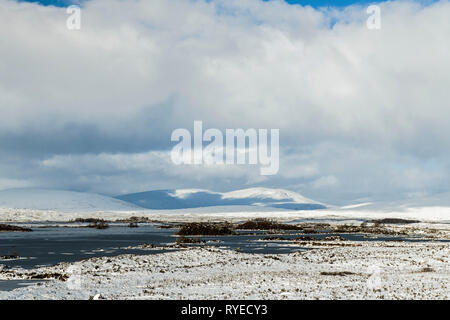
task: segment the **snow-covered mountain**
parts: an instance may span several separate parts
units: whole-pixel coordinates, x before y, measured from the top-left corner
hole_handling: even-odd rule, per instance
[[[252,188],[223,193],[200,189],[187,189],[159,190],[123,195],[114,198],[97,194],[70,191],[30,188],[12,189],[0,191],[0,208],[69,212],[132,211],[147,209],[156,209],[160,210],[211,207],[245,206],[274,208],[296,210],[309,210],[326,208],[323,204],[304,197],[297,193],[282,189]]]
[[[200,189],[157,190],[123,195],[118,196],[115,198],[129,202],[141,207],[151,209],[179,209],[218,206],[251,206],[268,207],[295,210],[306,210],[323,209],[327,207],[323,204],[304,197],[297,193],[282,189],[258,188],[251,188],[223,193]]]
[[[227,219],[238,219],[262,217],[282,219],[329,218],[361,219],[392,218],[417,219],[425,221],[437,221],[450,223],[450,193],[445,193],[428,197],[411,197],[402,201],[388,202],[367,202],[338,207],[329,206],[304,197],[297,193],[282,189],[252,188],[223,193],[199,189],[160,190],[124,195],[114,198],[97,194],[45,189],[15,189],[0,191],[0,221],[68,221],[78,218],[100,218],[113,220],[126,217],[150,215],[154,218],[162,220],[173,217],[182,221],[208,216],[212,219],[227,217]]]
[[[114,198],[91,193],[86,193],[69,191],[27,188],[29,189],[12,189],[0,191],[0,208],[40,210],[45,210],[69,212],[78,211],[82,212],[95,211],[134,211],[142,209],[130,203],[119,200]]]

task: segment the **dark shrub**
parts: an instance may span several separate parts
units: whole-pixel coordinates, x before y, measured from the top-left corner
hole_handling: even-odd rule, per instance
[[[341,276],[354,275],[355,273],[347,271],[337,271],[335,272],[323,272],[319,273],[322,275],[329,276]]]
[[[77,218],[73,220],[72,221],[72,222],[81,223],[106,223],[106,221],[102,219],[96,218]]]
[[[139,217],[131,216],[133,217],[122,219],[116,219],[115,222],[122,223],[147,223],[152,222],[149,218],[145,217]]]
[[[382,226],[383,225],[376,224],[373,226],[368,226],[364,224],[363,224],[359,226],[357,225],[339,225],[331,227],[330,231],[336,233],[362,233],[373,234],[394,235],[408,235],[406,231],[402,230],[390,230]]]
[[[232,226],[228,223],[187,223],[182,225],[181,225],[180,229],[177,234],[180,235],[228,235],[233,234]]]
[[[109,225],[105,222],[96,222],[87,226],[88,228],[101,229],[105,229],[109,228]]]
[[[417,220],[402,219],[396,218],[386,218],[382,219],[374,220],[369,221],[375,224],[407,224],[418,223],[421,221]]]
[[[187,237],[181,236],[177,238],[176,243],[179,244],[194,244],[203,243],[206,241],[203,241],[198,238],[194,237],[195,238],[189,237]]]
[[[295,225],[287,224],[281,224],[269,219],[257,218],[259,219],[256,219],[250,220],[237,226],[236,229],[247,230],[301,230],[301,227]]]
[[[308,236],[303,236],[295,238],[296,241],[311,241],[318,240],[318,239]]]
[[[32,230],[33,229],[23,227],[10,225],[4,224],[0,224],[0,232],[31,232]]]
[[[18,259],[19,257],[19,255],[15,253],[11,253],[13,254],[4,255],[0,256],[0,259],[5,260],[11,260]]]

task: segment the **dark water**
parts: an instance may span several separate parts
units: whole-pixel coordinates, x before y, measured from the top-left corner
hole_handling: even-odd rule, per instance
[[[145,243],[163,246],[174,241],[174,230],[166,229],[160,229],[153,225],[142,225],[137,228],[130,228],[124,225],[112,225],[109,229],[100,230],[88,228],[73,228],[61,227],[41,228],[37,225],[31,225],[33,232],[0,232],[0,256],[13,254],[18,255],[21,259],[13,260],[0,260],[0,264],[12,267],[34,268],[38,266],[44,266],[53,265],[62,262],[72,262],[92,257],[105,256],[113,256],[125,253],[149,253],[149,250],[129,249],[125,247],[141,245]],[[151,250],[151,253],[158,253],[166,250]]]
[[[151,254],[165,252],[177,249],[155,249],[147,250],[126,248],[146,244],[152,244],[156,246],[164,246],[174,242],[176,229],[161,229],[155,224],[140,224],[138,228],[130,228],[126,225],[113,224],[107,229],[101,230],[85,228],[50,227],[40,228],[41,224],[37,223],[30,225],[34,232],[0,232],[0,256],[9,255],[18,255],[20,259],[8,260],[0,260],[0,265],[11,267],[34,268],[40,266],[48,266],[63,262],[72,262],[92,257],[111,256],[122,254]],[[399,237],[367,237],[362,234],[304,234],[297,231],[284,233],[276,235],[260,231],[241,231],[238,235],[224,236],[216,236],[200,237],[206,245],[241,251],[239,252],[267,254],[288,253],[307,249],[305,248],[290,246],[288,242],[278,240],[258,241],[269,236],[280,236],[287,239],[294,239],[300,236],[308,236],[319,239],[333,235],[339,235],[345,239],[356,241],[390,241],[394,240],[415,241],[426,241],[421,239],[414,239]],[[12,282],[8,281],[0,281],[0,290],[9,290],[31,282],[25,281]]]
[[[131,249],[127,248],[146,244],[153,244],[157,246],[164,246],[174,242],[176,229],[161,229],[155,224],[140,224],[138,228],[130,228],[126,225],[116,224],[111,224],[110,228],[102,230],[83,228],[51,227],[41,228],[39,224],[30,225],[34,232],[0,232],[0,256],[9,255],[18,255],[20,259],[8,260],[0,260],[0,264],[12,267],[32,268],[52,265],[62,262],[72,262],[92,257],[111,256],[128,253],[137,254],[148,254],[165,252],[175,249],[156,250]],[[278,236],[292,240],[300,236],[308,236],[319,240],[325,237],[338,235],[347,240],[358,241],[391,241],[395,240],[412,241],[427,241],[419,238],[414,239],[397,236],[367,236],[363,234],[337,234],[333,233],[305,234],[298,231],[293,231],[277,234],[269,234],[263,231],[239,231],[238,235],[222,236],[203,236],[199,239],[206,241],[206,245],[241,251],[247,253],[261,253],[265,254],[288,253],[300,250],[303,248],[289,246],[286,242],[277,240],[263,241],[257,241],[272,236]]]
[[[152,224],[142,224],[137,228],[130,228],[125,225],[113,224],[107,229],[101,230],[85,228],[50,227],[40,228],[39,224],[30,225],[34,232],[0,232],[0,256],[11,255],[18,255],[20,259],[0,260],[0,264],[12,267],[32,268],[52,265],[63,262],[72,262],[92,257],[109,256],[115,256],[121,254],[150,254],[170,251],[175,249],[156,250],[133,249],[127,248],[145,244],[152,244],[156,246],[163,246],[175,242],[176,238],[174,234],[177,229],[161,229]],[[262,253],[267,254],[297,252],[299,247],[294,248],[281,241],[260,242],[256,241],[265,237],[266,232],[242,232],[238,235],[226,236],[200,237],[208,245],[250,253]],[[299,234],[293,234],[288,236],[295,237]]]
[[[31,285],[38,283],[42,283],[44,281],[40,280],[0,280],[0,291],[11,291],[17,288],[23,287]]]

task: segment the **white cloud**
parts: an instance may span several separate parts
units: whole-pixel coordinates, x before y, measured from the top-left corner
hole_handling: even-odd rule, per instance
[[[332,175],[328,176],[324,176],[312,182],[312,187],[318,189],[330,187],[334,186],[338,184],[338,181],[336,177]]]
[[[14,179],[6,179],[0,178],[0,190],[7,189],[20,188],[24,188],[33,187],[33,185],[30,181]]]
[[[5,179],[31,180],[36,184],[110,192],[151,187],[169,187],[190,186],[218,188],[232,188],[247,184],[319,186],[326,182],[328,195],[335,198],[358,193],[411,192],[415,189],[449,189],[448,180],[421,178],[445,175],[450,165],[450,135],[448,97],[450,82],[450,2],[444,1],[424,7],[413,1],[381,3],[382,30],[367,30],[365,7],[354,6],[341,10],[293,6],[280,1],[238,0],[197,1],[175,0],[134,1],[92,0],[83,5],[81,31],[67,31],[65,9],[5,0],[0,1],[0,151],[19,158],[18,166],[29,166],[32,177],[19,176],[18,170],[0,170]],[[170,133],[175,128],[192,126],[193,120],[203,120],[206,127],[229,128],[279,128],[283,152],[279,176],[261,180],[249,167],[226,169],[174,168],[155,154],[171,148]],[[401,170],[404,157],[414,158],[414,165],[406,176],[409,188],[381,174],[388,168]],[[77,124],[76,130],[65,136],[69,124]],[[431,158],[438,164],[431,169],[426,164]],[[73,163],[74,167],[62,168],[64,162]],[[333,184],[329,177],[335,177],[340,184]],[[32,148],[34,152],[30,160],[27,154]],[[42,166],[32,164],[43,159]]]

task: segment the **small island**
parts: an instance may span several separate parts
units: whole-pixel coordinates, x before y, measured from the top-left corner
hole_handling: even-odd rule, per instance
[[[0,232],[31,232],[32,230],[33,229],[29,228],[17,226],[5,224],[0,224]]]

